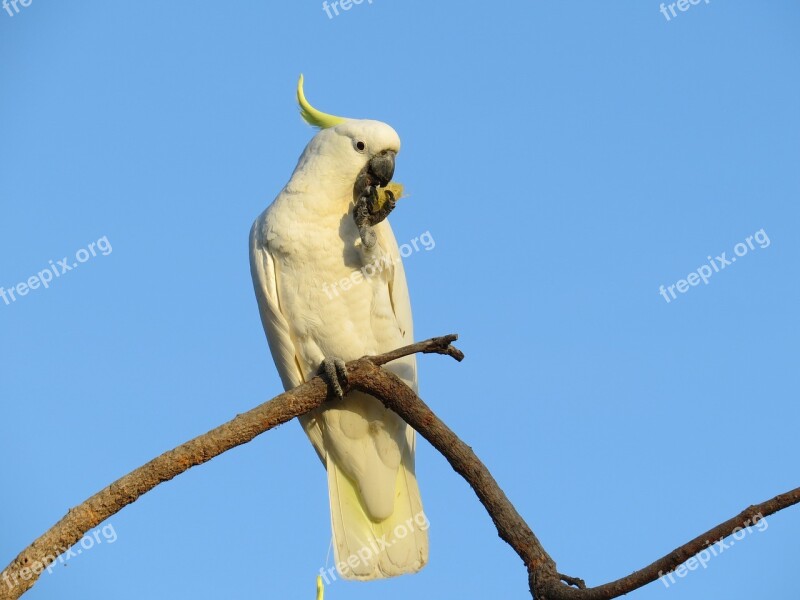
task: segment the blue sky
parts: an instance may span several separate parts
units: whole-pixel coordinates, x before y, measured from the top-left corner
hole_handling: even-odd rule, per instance
[[[654,1],[472,3],[372,0],[329,19],[319,2],[33,2],[12,17],[0,10],[0,283],[8,291],[66,256],[86,262],[0,308],[0,561],[4,565],[69,509],[126,472],[281,391],[260,323],[249,274],[247,239],[250,224],[285,183],[313,131],[297,115],[293,87],[303,71],[310,102],[330,113],[389,121],[404,140],[395,176],[410,192],[390,218],[401,244],[429,231],[436,248],[412,253],[406,261],[418,339],[458,331],[467,359],[461,365],[440,357],[420,358],[421,395],[482,458],[564,571],[596,585],[626,575],[746,507],[797,486],[798,358],[800,139],[799,6],[790,0],[702,2],[667,20]],[[107,521],[115,533],[41,578],[27,598],[313,598],[315,575],[326,559],[330,532],[325,475],[300,428],[292,422],[161,486]],[[529,598],[524,566],[501,540],[469,487],[425,441],[418,449],[418,475],[431,528],[431,563],[418,575],[367,584],[335,582],[326,598]],[[768,525],[667,587],[658,581],[630,596],[640,599],[785,596],[800,548],[800,510],[768,517]],[[658,292],[736,248],[762,229],[770,244],[753,243],[736,262],[666,301]]]

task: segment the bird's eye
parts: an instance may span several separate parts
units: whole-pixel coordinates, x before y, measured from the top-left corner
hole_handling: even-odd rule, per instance
[[[366,146],[364,142],[359,140],[360,141],[356,141],[355,146],[355,147],[359,152],[363,152],[365,150]]]

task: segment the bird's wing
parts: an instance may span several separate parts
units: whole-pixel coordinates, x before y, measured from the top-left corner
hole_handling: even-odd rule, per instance
[[[392,257],[392,268],[388,279],[389,293],[393,310],[404,345],[414,344],[413,322],[409,292],[399,247],[387,219],[375,227],[379,242],[384,251]],[[416,356],[412,355],[388,364],[387,367],[403,379],[413,389],[417,392],[418,386]]]
[[[250,236],[250,253],[251,273],[260,314],[273,358],[285,389],[291,389],[304,381],[302,371],[299,366],[294,342],[291,336],[289,325],[281,310],[278,294],[277,272],[266,242],[262,216],[253,225]]]
[[[251,273],[262,323],[267,337],[271,353],[285,390],[293,389],[305,381],[287,319],[281,310],[281,305],[278,293],[278,274],[266,240],[265,223],[265,215],[261,215],[252,226],[250,237],[250,253]],[[325,462],[323,447],[322,432],[315,412],[300,418],[301,423],[323,463]]]

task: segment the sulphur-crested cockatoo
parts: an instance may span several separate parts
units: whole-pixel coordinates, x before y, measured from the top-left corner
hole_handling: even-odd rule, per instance
[[[352,210],[360,197],[390,183],[401,141],[393,128],[379,121],[338,118],[316,110],[305,100],[302,75],[296,91],[303,119],[320,129],[304,150],[289,181],[268,208],[255,220],[250,237],[251,269],[261,317],[273,357],[285,389],[293,388],[322,372],[340,397],[345,361],[384,352],[412,343],[413,331],[409,294],[397,244],[388,220],[366,224],[366,231],[358,226]],[[343,578],[365,580],[416,572],[425,565],[428,555],[427,520],[424,515],[414,469],[415,432],[375,398],[354,390],[299,419],[327,471],[335,560]],[[392,362],[387,367],[416,391],[417,377],[414,356]]]

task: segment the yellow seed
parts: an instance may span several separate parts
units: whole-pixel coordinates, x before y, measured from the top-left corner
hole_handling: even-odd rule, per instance
[[[387,199],[387,190],[393,194],[395,201],[399,200],[403,193],[403,185],[395,182],[390,182],[386,187],[377,189],[377,200],[373,206],[371,212],[376,213],[382,209]]]

